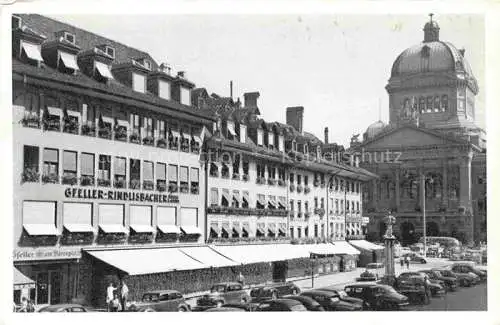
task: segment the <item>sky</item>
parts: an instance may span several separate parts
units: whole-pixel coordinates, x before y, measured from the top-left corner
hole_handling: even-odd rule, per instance
[[[261,93],[258,103],[262,117],[267,121],[286,121],[286,106],[304,106],[304,130],[310,132],[323,139],[324,128],[329,127],[329,141],[347,145],[353,134],[363,133],[370,124],[378,120],[388,121],[388,95],[385,89],[389,78],[392,65],[397,56],[407,48],[423,41],[423,26],[430,18],[425,15],[200,15],[146,15],[112,16],[95,15],[68,15],[51,17],[147,52],[159,63],[168,62],[175,71],[186,71],[187,78],[210,93],[229,96],[229,83],[233,80],[233,97],[243,99],[243,93],[257,91]],[[480,92],[476,99],[476,119],[479,126],[485,128],[484,107],[484,20],[482,15],[434,15],[440,26],[440,39],[452,43],[458,48],[466,48],[465,55],[479,84]]]

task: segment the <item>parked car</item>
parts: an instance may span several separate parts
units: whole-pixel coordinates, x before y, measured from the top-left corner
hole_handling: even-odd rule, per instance
[[[285,295],[295,295],[300,293],[300,288],[292,282],[285,282],[281,283],[275,283],[268,285],[252,288],[250,292],[251,302],[260,302],[266,300],[272,299],[276,299],[284,296]]]
[[[479,277],[481,281],[486,281],[487,279],[487,270],[484,268],[480,268],[473,262],[469,262],[465,261],[463,262],[459,262],[455,263],[451,266],[451,270],[456,273],[467,273],[471,272]]]
[[[249,303],[229,303],[221,306],[221,307],[236,308],[243,309],[243,310],[248,312],[253,311],[255,311],[258,305],[259,304]]]
[[[197,300],[197,305],[201,307],[220,307],[224,304],[229,303],[245,303],[250,301],[250,297],[244,289],[243,290],[242,284],[235,282],[227,282],[223,283],[220,283],[212,286],[210,293],[203,296]]]
[[[325,311],[325,310],[322,305],[315,300],[311,298],[306,296],[296,295],[287,295],[282,298],[296,300],[303,304],[309,312],[310,311]]]
[[[263,301],[257,308],[256,311],[307,311],[306,307],[300,302],[296,300],[290,299],[277,299],[273,300]]]
[[[395,279],[394,288],[400,293],[406,296],[413,302],[418,302],[424,304],[429,304],[430,302],[431,292],[429,284],[422,275],[415,272],[416,273],[410,273],[402,274]]]
[[[338,290],[332,287],[326,286],[328,287],[322,287],[317,290],[325,291],[329,291],[334,293],[337,294],[341,301],[344,301],[361,306],[363,309],[363,300],[358,298],[355,298],[350,296],[343,290]]]
[[[405,272],[400,274],[397,279],[401,280],[405,278],[414,277],[423,277],[422,281],[429,289],[432,296],[437,296],[442,295],[446,293],[444,282],[437,280],[435,281],[430,279],[428,275],[419,271],[415,272]],[[413,281],[414,284],[418,286],[421,283]]]
[[[414,252],[409,252],[411,253],[406,253],[401,256],[401,258],[404,258],[409,257],[411,263],[412,262],[417,263],[426,264],[427,262],[426,258],[419,254]]]
[[[232,307],[227,307],[221,306],[223,307],[215,307],[209,308],[204,311],[209,312],[245,312],[248,311],[242,308]]]
[[[330,311],[358,311],[362,310],[362,306],[344,301],[340,300],[339,295],[329,291],[313,290],[310,290],[303,292],[299,295],[309,297],[317,301],[325,310]]]
[[[410,304],[407,297],[397,292],[393,287],[386,285],[368,283],[360,284],[347,285],[344,289],[347,294],[352,297],[362,299],[364,305],[364,309],[379,310],[398,310]]]
[[[458,287],[458,282],[456,278],[454,277],[449,277],[445,276],[440,272],[437,270],[431,269],[427,269],[429,270],[420,270],[419,272],[427,274],[431,281],[441,281],[445,286],[448,291],[456,291]]]
[[[377,280],[377,275],[369,270],[367,268],[365,271],[361,273],[359,277],[356,278],[356,281],[360,282],[375,281]]]
[[[51,305],[43,307],[37,311],[40,312],[87,312],[96,311],[88,307],[83,306],[79,304],[54,304],[56,305]]]
[[[438,269],[433,269],[438,271],[444,276],[456,279],[458,283],[461,287],[469,287],[476,284],[480,281],[479,277],[473,273],[456,273],[448,269],[444,268],[436,268]]]
[[[190,311],[190,306],[186,303],[184,298],[180,292],[173,290],[156,290],[144,293],[140,302],[131,302],[127,310],[134,312],[171,312],[176,311],[185,312]]]

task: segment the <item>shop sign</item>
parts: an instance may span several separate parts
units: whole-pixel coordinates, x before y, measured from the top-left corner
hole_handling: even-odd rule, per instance
[[[64,194],[66,198],[81,199],[94,199],[116,201],[135,201],[142,202],[165,203],[178,203],[180,198],[176,195],[169,195],[159,194],[129,191],[107,190],[101,190],[89,188],[69,187],[65,189]]]
[[[76,259],[81,258],[81,248],[25,248],[23,249],[15,249],[13,253],[13,258],[14,262],[21,261],[51,260],[56,259]]]

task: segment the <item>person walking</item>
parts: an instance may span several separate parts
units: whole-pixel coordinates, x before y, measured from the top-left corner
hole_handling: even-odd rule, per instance
[[[128,298],[129,291],[128,287],[122,278],[121,283],[121,305],[121,311],[126,311],[126,306]]]
[[[108,313],[110,311],[112,311],[112,303],[114,298],[115,292],[118,289],[112,284],[114,283],[110,282],[107,288],[106,297],[107,309]]]

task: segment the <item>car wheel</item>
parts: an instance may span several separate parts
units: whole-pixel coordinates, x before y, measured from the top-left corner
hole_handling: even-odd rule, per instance
[[[155,312],[155,310],[151,308],[148,308],[143,311],[145,312]]]
[[[178,312],[187,312],[186,308],[184,307],[180,307],[178,310]]]

